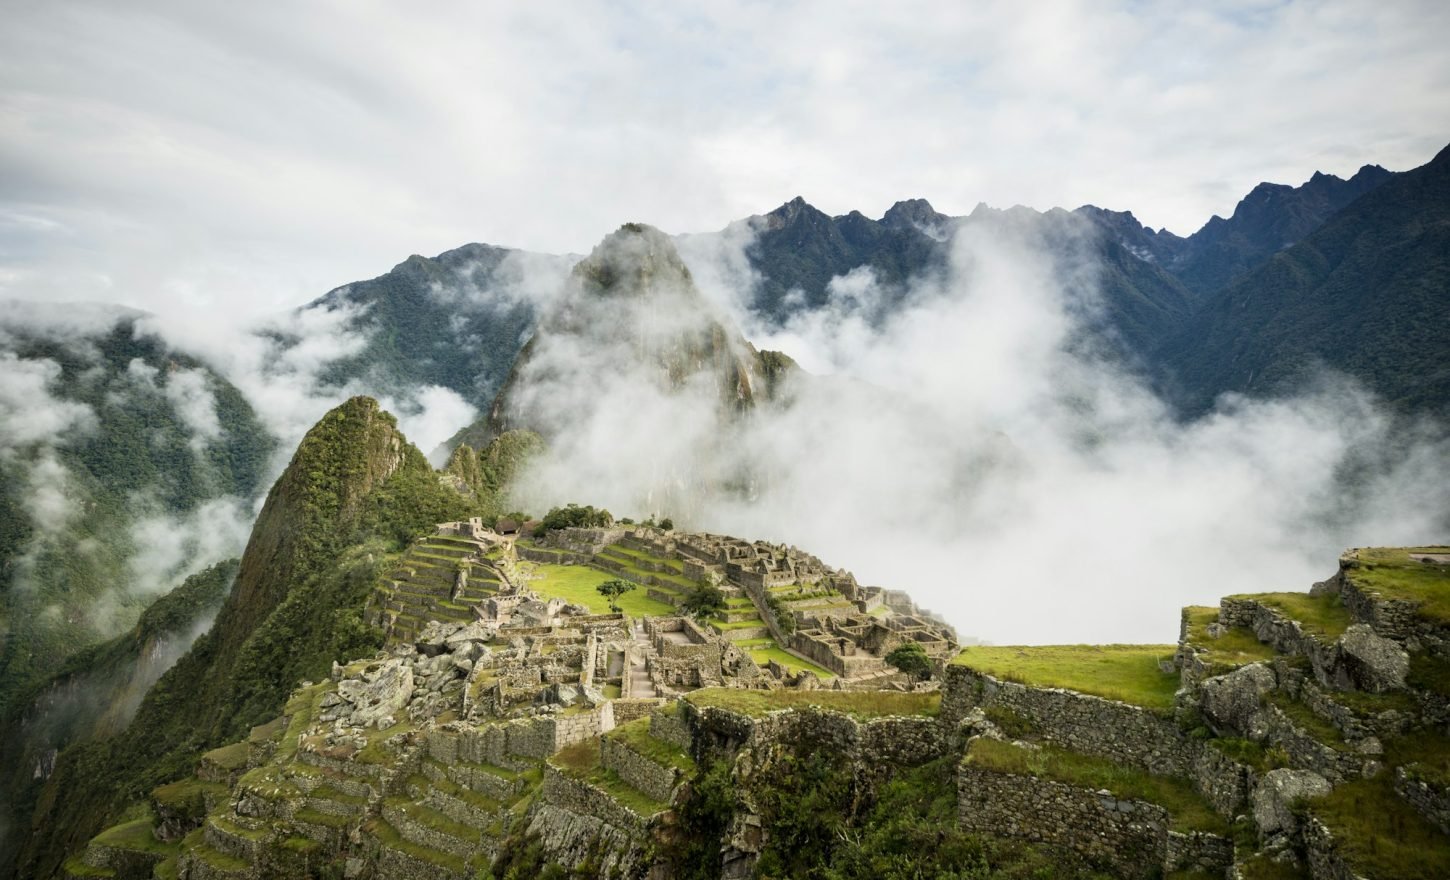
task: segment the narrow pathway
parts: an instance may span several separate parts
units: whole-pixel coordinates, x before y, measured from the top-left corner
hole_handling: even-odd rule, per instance
[[[630,679],[629,695],[633,698],[652,698],[658,695],[649,674],[645,662],[645,656],[649,650],[650,644],[641,622],[636,620],[633,631],[634,650],[630,651],[633,661],[629,671]]]

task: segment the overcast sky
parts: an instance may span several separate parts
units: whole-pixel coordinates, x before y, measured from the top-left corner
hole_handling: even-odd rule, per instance
[[[708,4],[709,12],[685,12],[679,3],[521,4],[95,2],[4,1],[0,45],[0,297],[108,300],[150,309],[205,309],[231,319],[291,307],[343,282],[380,274],[411,253],[433,254],[472,240],[553,252],[583,252],[623,220],[647,221],[672,232],[706,231],[801,195],[826,212],[880,215],[895,199],[923,196],[945,213],[967,213],[980,200],[999,207],[1100,204],[1187,235],[1262,180],[1299,183],[1317,169],[1346,176],[1367,162],[1401,171],[1424,163],[1450,139],[1450,3],[1429,2],[1063,2]]]

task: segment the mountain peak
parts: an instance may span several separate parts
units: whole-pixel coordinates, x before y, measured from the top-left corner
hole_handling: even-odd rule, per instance
[[[626,223],[603,239],[573,270],[573,277],[578,280],[588,295],[610,297],[622,296],[642,298],[665,289],[674,291],[693,290],[693,280],[672,239],[655,227],[639,223]]]
[[[936,230],[950,222],[950,218],[936,211],[925,198],[914,198],[898,201],[886,211],[880,221],[883,225],[893,228],[917,228],[925,231]]]

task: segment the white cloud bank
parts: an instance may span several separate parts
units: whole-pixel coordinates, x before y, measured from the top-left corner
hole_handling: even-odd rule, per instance
[[[1185,426],[1133,377],[1074,345],[1079,319],[1093,308],[1095,265],[1046,253],[1031,231],[1005,223],[966,227],[955,239],[948,276],[917,284],[902,307],[873,322],[877,292],[868,273],[838,279],[831,309],[804,315],[771,340],[827,376],[802,381],[786,409],[757,411],[738,431],[722,426],[713,386],[699,393],[663,390],[644,373],[601,371],[587,359],[552,365],[553,382],[569,389],[570,422],[519,498],[535,510],[566,501],[602,503],[621,515],[662,512],[691,527],[789,542],[854,571],[864,582],[905,589],[970,635],[998,642],[1171,642],[1177,638],[1177,609],[1241,591],[1302,590],[1333,571],[1337,554],[1346,547],[1441,541],[1450,527],[1450,489],[1441,478],[1450,459],[1443,434],[1393,421],[1351,383],[1330,376],[1299,397],[1275,401],[1224,400],[1213,414]],[[749,500],[702,504],[660,499],[690,498],[692,484],[750,473]],[[729,277],[731,269],[695,264],[701,278]]]

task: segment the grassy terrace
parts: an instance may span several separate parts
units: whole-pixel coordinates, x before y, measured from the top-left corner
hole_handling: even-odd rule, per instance
[[[1020,647],[972,646],[963,649],[953,662],[1000,679],[1040,687],[1064,688],[1123,702],[1162,712],[1171,711],[1179,681],[1177,673],[1165,673],[1158,666],[1159,660],[1171,658],[1175,649],[1172,645],[1069,645]]]
[[[611,555],[628,557],[634,560],[642,560],[654,564],[664,565],[677,574],[682,574],[684,566],[682,561],[657,556],[620,544],[612,544],[605,551]]]
[[[1309,811],[1327,825],[1334,835],[1340,851],[1357,873],[1373,877],[1393,877],[1402,880],[1427,880],[1450,877],[1450,841],[1393,791],[1390,773],[1373,780],[1358,780],[1341,785],[1324,798],[1308,802]]]
[[[1119,798],[1148,801],[1164,807],[1170,814],[1173,827],[1181,831],[1203,831],[1227,835],[1229,826],[1187,780],[1149,774],[1117,764],[1111,760],[1087,756],[1050,746],[1031,749],[993,740],[979,739],[973,743],[966,759],[971,766],[1004,773],[1034,776],[1092,790],[1107,789]]]
[[[892,715],[936,715],[940,708],[940,693],[909,693],[878,691],[765,691],[724,688],[706,688],[689,693],[683,699],[700,708],[717,707],[753,716],[761,716],[778,709],[813,707],[838,711],[860,718],[868,718]]]
[[[636,752],[663,767],[672,767],[686,774],[694,774],[696,767],[695,762],[685,751],[674,745],[654,737],[650,733],[650,718],[644,717],[617,727],[604,737],[608,739],[620,741]]]
[[[156,839],[153,832],[153,818],[149,815],[105,829],[93,839],[95,843],[120,849],[165,854],[173,853],[178,849],[177,845],[164,843]]]
[[[365,829],[387,848],[399,851],[418,859],[441,867],[456,874],[464,873],[466,869],[464,860],[449,853],[421,846],[405,839],[390,825],[380,819],[373,819],[365,825]]]
[[[604,551],[603,555],[624,568],[627,576],[643,583],[645,578],[652,578],[658,581],[663,581],[669,587],[681,592],[693,589],[696,585],[693,581],[677,573],[650,571],[639,566],[640,555],[628,556],[616,545],[612,545]],[[668,560],[658,559],[654,557],[642,557],[666,564]]]
[[[1218,621],[1219,609],[1215,607],[1196,606],[1183,609],[1188,621],[1187,644],[1206,650],[1208,660],[1215,674],[1254,662],[1272,659],[1276,654],[1271,647],[1259,641],[1252,631],[1242,627],[1231,627],[1218,637],[1208,635],[1207,627]]]
[[[608,600],[597,592],[597,586],[608,581],[618,579],[620,575],[585,566],[530,563],[527,570],[535,576],[528,581],[528,587],[547,597],[557,596],[569,602],[585,606],[594,614],[606,614],[610,612]],[[674,607],[650,598],[646,595],[647,587],[641,583],[637,588],[619,598],[618,603],[624,612],[633,617],[669,615],[676,613]]]
[[[595,738],[571,745],[560,751],[549,759],[550,763],[571,777],[590,783],[604,790],[619,802],[642,816],[650,816],[667,809],[668,805],[654,800],[621,780],[615,772],[602,767],[599,740]]]
[[[1238,595],[1230,598],[1250,599],[1282,612],[1286,617],[1299,622],[1305,631],[1329,641],[1337,639],[1353,621],[1349,612],[1342,605],[1337,595],[1312,596],[1307,593],[1292,592]]]
[[[1420,603],[1418,614],[1438,622],[1450,622],[1450,564],[1420,561],[1425,555],[1450,556],[1450,546],[1408,548],[1376,548],[1360,550],[1355,555],[1361,565],[1347,570],[1347,576],[1359,588],[1378,592],[1385,597]]]
[[[773,660],[790,670],[794,674],[803,671],[810,671],[823,680],[832,679],[836,677],[833,673],[811,662],[793,655],[781,648],[772,640],[746,640],[752,643],[761,643],[745,647],[743,642],[736,643],[749,653],[752,659],[760,666],[764,666]]]

